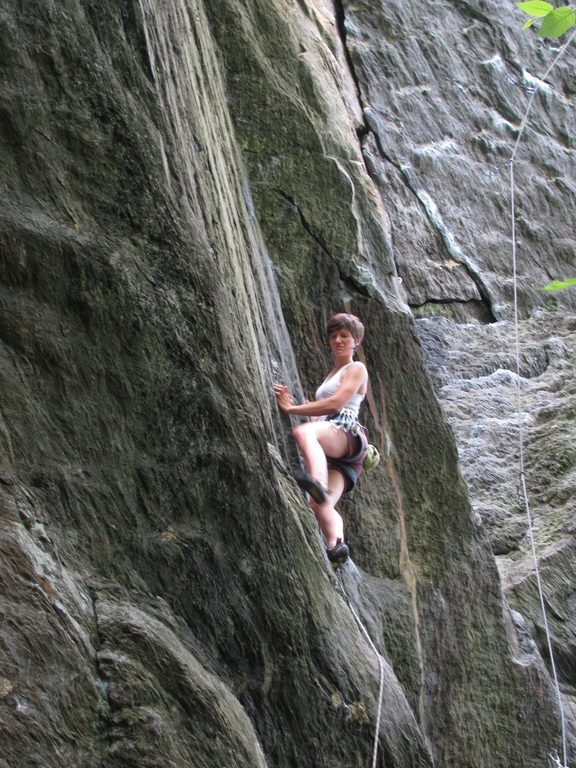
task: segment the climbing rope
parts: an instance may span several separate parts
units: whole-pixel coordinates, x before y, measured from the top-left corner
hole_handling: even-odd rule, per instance
[[[551,761],[561,768],[568,768],[567,759],[567,743],[565,717],[551,639],[534,537],[531,510],[526,483],[524,431],[522,421],[522,396],[520,378],[520,344],[519,321],[517,259],[515,209],[515,188],[514,167],[517,151],[524,132],[537,90],[533,88],[520,127],[518,135],[508,164],[510,169],[511,228],[512,250],[513,290],[516,379],[519,450],[519,469],[520,495],[526,514],[535,574],[546,636],[552,674],[560,715],[563,760],[561,764],[558,757],[549,756]],[[564,44],[539,80],[544,82],[563,55],[576,34],[576,28]]]
[[[566,767],[560,760],[557,753],[554,754],[550,753],[549,756],[549,762],[558,768],[566,768]]]
[[[372,761],[371,768],[376,768],[377,760],[379,736],[382,708],[384,684],[384,661],[371,638],[359,616],[352,604],[345,589],[341,574],[337,574],[339,581],[339,587],[356,622],[361,632],[374,652],[378,660],[380,673],[379,690],[376,720]]]

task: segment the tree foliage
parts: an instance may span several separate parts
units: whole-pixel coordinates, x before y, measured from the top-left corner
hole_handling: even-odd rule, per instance
[[[537,20],[542,19],[538,34],[543,37],[553,38],[558,37],[567,32],[576,23],[576,12],[568,6],[556,8],[545,0],[526,0],[522,2],[516,2],[515,5],[526,14],[531,17],[524,25],[524,29],[531,27]],[[545,291],[554,291],[563,290],[572,286],[576,286],[576,278],[568,278],[564,280],[555,280],[541,289]]]
[[[549,291],[563,290],[571,286],[576,286],[576,278],[568,278],[563,280],[555,280],[545,286],[542,290]]]
[[[531,27],[537,20],[542,19],[538,33],[540,36],[550,38],[559,37],[568,31],[576,22],[576,13],[572,8],[568,6],[556,8],[552,5],[544,0],[526,0],[522,2],[516,2],[515,5],[526,14],[531,17],[524,25],[524,28]]]

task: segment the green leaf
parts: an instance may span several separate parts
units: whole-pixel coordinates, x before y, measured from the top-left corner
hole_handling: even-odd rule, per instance
[[[534,18],[532,18],[525,22],[524,26],[523,24],[523,29],[526,29],[533,25],[536,21],[538,19]]]
[[[548,14],[543,21],[538,32],[539,36],[552,38],[560,36],[573,26],[576,20],[576,14],[569,6],[556,9]]]
[[[554,6],[544,0],[527,0],[524,2],[516,2],[515,5],[528,15],[538,18],[547,16],[551,12],[554,10]]]
[[[542,288],[542,290],[549,291],[563,290],[571,286],[576,286],[576,278],[567,278],[566,280],[558,281],[554,281],[550,283],[546,286]]]

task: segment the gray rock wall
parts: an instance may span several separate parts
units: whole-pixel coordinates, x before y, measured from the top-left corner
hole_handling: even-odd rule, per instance
[[[61,4],[1,3],[0,393],[0,473],[2,626],[0,630],[0,758],[8,766],[82,766],[365,766],[372,756],[381,672],[384,680],[378,764],[398,766],[541,766],[561,737],[557,704],[546,667],[517,615],[508,611],[487,532],[477,525],[459,469],[456,443],[427,371],[459,329],[450,320],[434,345],[415,324],[398,286],[401,275],[410,305],[460,303],[464,318],[486,321],[509,316],[509,274],[498,288],[498,265],[473,254],[474,232],[456,227],[455,211],[471,182],[452,184],[468,163],[455,157],[451,178],[428,176],[430,205],[404,166],[415,161],[417,138],[389,143],[396,117],[385,112],[393,91],[422,76],[426,50],[407,56],[425,34],[399,27],[393,7],[182,0],[91,4],[70,0]],[[368,329],[363,349],[373,384],[365,419],[384,460],[342,507],[354,560],[338,577],[329,569],[311,514],[289,473],[298,459],[270,391],[278,378],[309,395],[328,362],[322,331],[327,316],[345,307],[361,315]],[[478,12],[458,6],[453,12],[478,33]],[[441,49],[466,47],[455,23]],[[462,106],[437,93],[438,108],[462,116]],[[528,581],[516,607],[530,617],[532,600]],[[411,239],[420,241],[428,259],[409,258]],[[417,88],[407,85],[415,110],[425,110]],[[420,211],[417,219],[399,211],[402,198]],[[534,292],[522,293],[525,313],[534,308]],[[484,216],[474,199],[466,216]],[[382,667],[363,629],[382,652]],[[534,256],[529,279],[541,279]],[[450,192],[455,207],[439,207]]]

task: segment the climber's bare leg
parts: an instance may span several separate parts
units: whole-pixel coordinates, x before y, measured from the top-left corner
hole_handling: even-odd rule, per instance
[[[328,469],[326,457],[337,458],[345,456],[348,451],[348,442],[346,434],[340,429],[335,428],[329,421],[316,421],[314,422],[307,422],[294,427],[293,432],[294,437],[303,457],[307,473],[324,487],[328,487]]]
[[[311,499],[310,505],[314,512],[319,525],[326,541],[326,548],[331,549],[335,547],[338,539],[344,540],[344,526],[342,517],[335,508],[345,489],[345,480],[342,474],[338,471],[333,469],[328,469],[328,495],[327,499],[324,503],[319,504]]]

